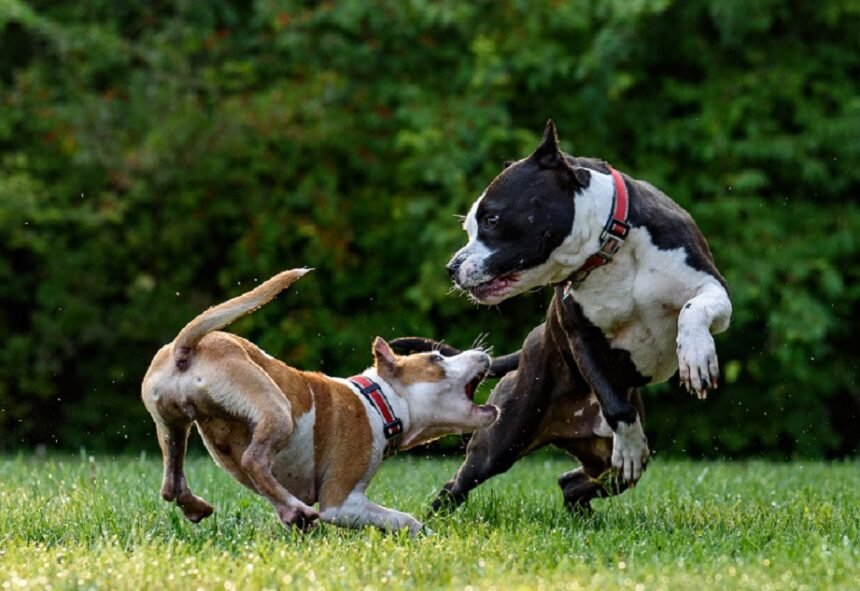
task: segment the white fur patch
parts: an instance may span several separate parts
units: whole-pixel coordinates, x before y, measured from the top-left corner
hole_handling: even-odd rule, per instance
[[[310,411],[294,418],[294,429],[288,440],[287,445],[275,456],[272,466],[272,473],[283,486],[304,503],[310,504],[314,502],[316,494],[315,487],[315,478],[314,429],[316,418],[316,410],[313,406]]]
[[[460,266],[457,272],[457,283],[464,287],[472,287],[494,278],[485,272],[484,267],[485,261],[495,252],[489,248],[485,244],[475,237],[468,242],[455,256],[464,257]]]
[[[407,528],[412,536],[421,532],[423,527],[414,517],[408,514],[383,507],[372,502],[362,493],[354,490],[340,506],[328,508],[320,514],[320,518],[325,522],[352,528],[367,526],[374,526],[389,531],[394,531]]]
[[[601,232],[611,212],[614,192],[614,183],[612,175],[591,170],[589,186],[574,195],[575,214],[571,231],[562,243],[551,254],[548,262],[563,268],[564,275],[558,281],[563,280],[584,264],[589,257],[599,249]]]
[[[640,373],[649,378],[650,383],[659,383],[667,380],[677,370],[676,338],[678,334],[678,315],[687,302],[703,293],[711,293],[714,300],[723,300],[725,304],[711,308],[722,310],[721,316],[730,313],[730,305],[724,289],[712,275],[692,268],[686,263],[686,254],[683,249],[661,250],[654,245],[646,228],[633,228],[629,233],[627,242],[616,255],[612,263],[595,269],[580,287],[570,292],[570,296],[581,306],[586,317],[601,330],[613,347],[629,351],[633,362]],[[714,326],[727,324],[727,319],[714,322]]]
[[[612,465],[620,474],[624,481],[634,484],[641,477],[643,469],[648,460],[650,453],[648,449],[647,441],[638,415],[633,425],[620,421],[613,435]]]
[[[222,409],[229,414],[247,419],[254,423],[259,421],[259,408],[255,405],[244,395],[236,393],[242,391],[242,385],[230,374],[214,367],[212,363],[207,361],[206,363],[199,363],[191,367],[191,371],[183,375],[180,380],[183,384],[181,391],[183,396],[196,400],[200,393],[207,396]],[[279,394],[272,397],[276,404],[281,401],[283,412],[287,415],[291,414],[289,402]],[[260,371],[259,379],[268,387],[270,381],[273,393],[277,391],[277,387],[271,379]]]
[[[716,387],[719,376],[719,368],[715,345],[712,335],[724,331],[728,326],[732,310],[731,303],[722,285],[707,285],[694,297],[684,304],[678,319],[677,352],[681,381],[690,390],[695,391],[699,398],[705,398],[709,388]]]
[[[476,200],[473,204],[464,220],[463,229],[466,231],[470,241],[476,238],[478,230],[476,215],[477,210],[481,201],[487,192],[483,192]]]
[[[469,350],[453,356],[443,358],[443,365],[447,379],[451,382],[451,387],[468,382],[477,372],[480,367],[485,366],[488,362],[487,354],[483,352],[475,350]]]

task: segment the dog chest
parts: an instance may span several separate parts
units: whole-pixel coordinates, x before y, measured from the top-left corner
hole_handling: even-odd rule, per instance
[[[660,383],[670,378],[677,368],[676,342],[678,314],[685,302],[695,295],[700,286],[713,279],[708,275],[687,265],[683,249],[661,250],[652,243],[646,230],[633,230],[627,245],[628,252],[618,257],[610,264],[597,270],[577,289],[569,294],[580,307],[585,318],[599,329],[612,349],[626,351],[637,370],[650,383]]]

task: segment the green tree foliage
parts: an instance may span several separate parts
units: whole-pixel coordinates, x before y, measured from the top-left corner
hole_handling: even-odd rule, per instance
[[[544,313],[547,293],[521,297],[493,309],[478,309],[451,293],[443,263],[465,239],[457,220],[505,161],[533,150],[546,118],[556,119],[566,151],[599,157],[662,188],[696,216],[731,287],[735,310],[732,328],[717,340],[725,377],[722,386],[704,405],[690,399],[674,384],[650,389],[646,397],[652,446],[659,452],[705,454],[835,455],[856,450],[860,401],[852,336],[858,332],[858,250],[860,166],[860,6],[851,0],[798,3],[715,0],[406,2],[350,0],[316,3],[271,0],[156,3],[97,0],[61,3],[0,0],[0,415],[0,449],[43,443],[65,447],[137,448],[151,439],[151,425],[139,401],[139,383],[153,353],[198,312],[287,267],[317,268],[286,295],[233,328],[294,365],[344,376],[366,367],[373,335],[423,334],[465,347],[484,331],[499,353],[515,349]]]

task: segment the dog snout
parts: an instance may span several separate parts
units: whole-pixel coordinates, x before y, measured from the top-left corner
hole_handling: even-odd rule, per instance
[[[462,257],[456,256],[447,264],[446,268],[448,272],[451,279],[455,281],[459,272],[460,268],[462,264]]]
[[[471,351],[472,355],[472,360],[479,372],[484,373],[488,371],[491,365],[492,361],[490,356],[487,352],[476,350]]]

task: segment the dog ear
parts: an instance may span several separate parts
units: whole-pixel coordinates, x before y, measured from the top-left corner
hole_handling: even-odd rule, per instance
[[[570,171],[576,183],[581,187],[588,187],[590,180],[590,173],[587,169],[580,167],[570,167]]]
[[[373,353],[378,371],[384,368],[391,370],[393,369],[396,363],[396,355],[392,350],[388,343],[382,338],[378,336],[374,339],[373,348]]]
[[[584,168],[572,166],[560,151],[556,127],[552,119],[548,119],[547,123],[541,143],[532,155],[540,167],[546,169],[562,169],[563,171],[573,184],[582,187],[588,186],[590,179],[590,173]]]
[[[549,169],[553,169],[566,164],[559,148],[556,126],[551,118],[547,122],[543,136],[540,144],[532,155],[532,158],[537,161],[538,165],[542,168]]]

